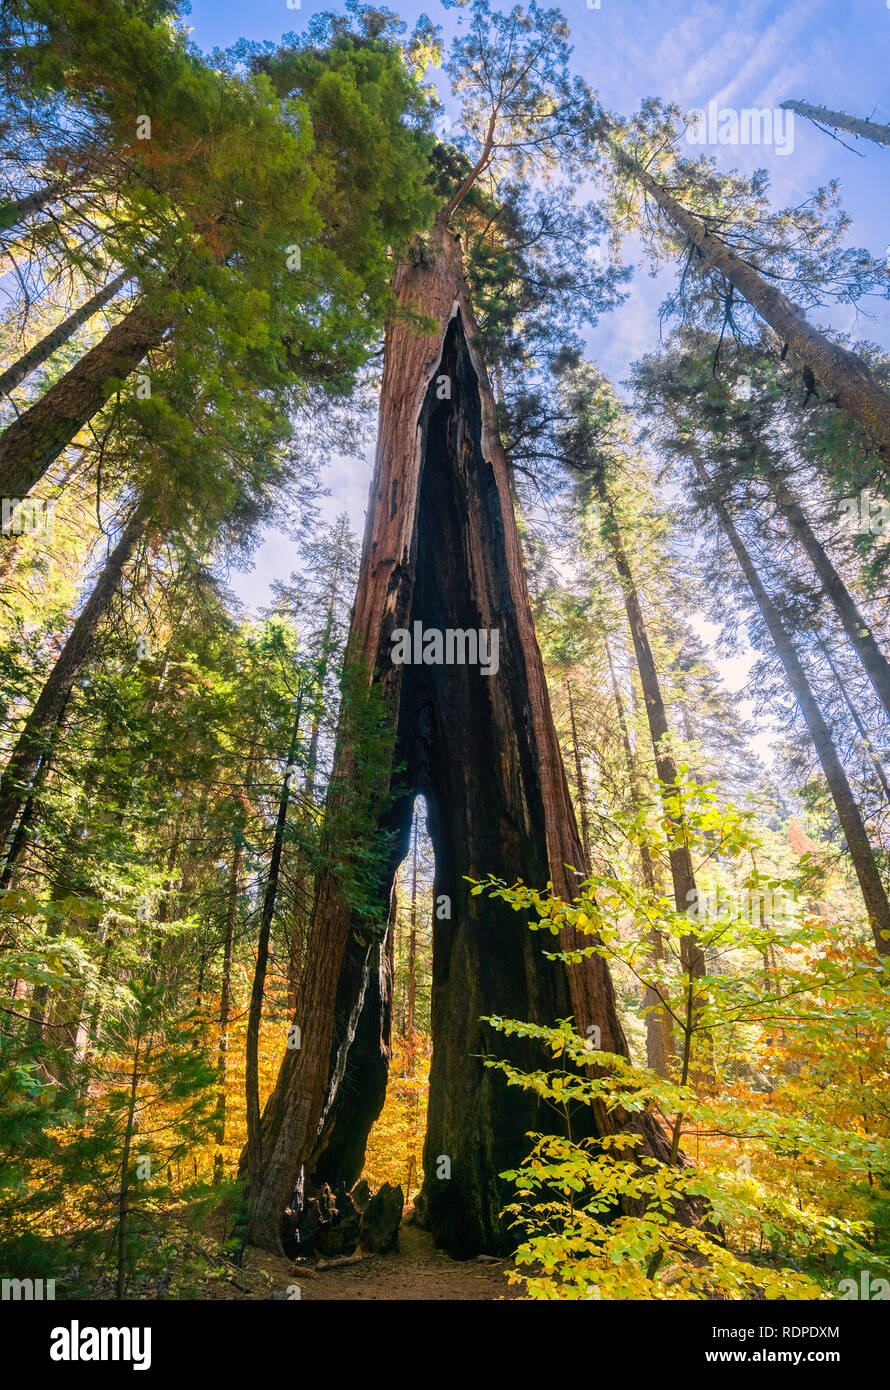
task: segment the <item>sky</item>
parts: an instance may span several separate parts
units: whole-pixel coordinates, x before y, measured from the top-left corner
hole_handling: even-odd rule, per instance
[[[605,107],[616,114],[631,114],[645,97],[658,96],[684,109],[777,108],[783,100],[799,99],[890,124],[890,0],[734,0],[567,0],[560,6],[570,25],[574,67],[597,91]],[[851,150],[799,117],[771,145],[707,145],[722,170],[767,168],[774,207],[800,203],[818,186],[839,179],[843,204],[853,221],[848,242],[890,259],[890,149],[845,137]],[[279,40],[287,31],[302,32],[314,12],[343,6],[321,0],[193,0],[188,22],[194,42],[205,51],[230,45],[239,38]],[[587,333],[588,355],[617,383],[627,376],[631,362],[658,344],[658,308],[673,277],[666,272],[653,279],[644,265],[635,269],[627,300]],[[365,460],[333,460],[323,481],[332,491],[324,509],[332,515],[346,508],[354,529],[361,532],[371,473],[371,455]],[[234,590],[250,607],[265,601],[271,579],[290,573],[294,541],[271,530],[257,552],[253,572],[231,577]],[[811,315],[815,322],[890,346],[890,302],[872,299],[855,306],[842,305]],[[446,38],[467,23],[460,10],[388,0],[410,27],[422,12],[443,28]],[[738,689],[755,656],[717,662],[727,686]],[[437,84],[451,117],[458,115],[442,77]],[[712,640],[717,630],[701,622],[702,635]],[[758,751],[767,754],[769,738],[765,730]]]

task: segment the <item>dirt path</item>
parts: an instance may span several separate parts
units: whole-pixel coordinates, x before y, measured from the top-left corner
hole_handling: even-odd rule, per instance
[[[511,1262],[483,1260],[456,1261],[435,1247],[431,1234],[411,1224],[401,1225],[398,1252],[371,1256],[310,1270],[249,1247],[245,1254],[244,1266],[237,1279],[214,1293],[217,1298],[294,1298],[294,1285],[299,1286],[301,1301],[343,1301],[387,1300],[434,1301],[493,1301],[518,1298],[519,1290],[509,1285],[505,1272]]]
[[[505,1273],[510,1261],[456,1261],[435,1247],[432,1236],[411,1223],[401,1226],[398,1253],[367,1257],[353,1264],[318,1270],[315,1278],[303,1282],[302,1297],[309,1300],[402,1300],[483,1301],[517,1297],[518,1292],[508,1284]]]

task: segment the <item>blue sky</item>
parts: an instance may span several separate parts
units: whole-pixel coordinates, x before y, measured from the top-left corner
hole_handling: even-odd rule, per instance
[[[618,114],[633,112],[647,95],[675,101],[686,111],[716,102],[719,108],[774,108],[786,99],[801,99],[890,123],[890,0],[746,0],[731,4],[700,0],[600,0],[596,9],[592,0],[568,0],[561,7],[571,27],[575,67],[598,92],[605,106]],[[709,147],[722,168],[769,169],[774,206],[800,202],[817,186],[839,178],[843,203],[853,222],[849,242],[890,256],[890,149],[851,139],[855,154],[800,118],[794,124],[792,152],[782,156],[773,145]],[[203,49],[230,44],[240,37],[278,40],[287,31],[301,32],[316,10],[341,8],[338,4],[301,0],[299,9],[279,0],[192,0],[192,38]],[[633,360],[658,343],[658,308],[671,276],[650,277],[642,266],[636,270],[627,302],[588,333],[588,352],[600,367],[620,382]],[[371,475],[369,461],[334,460],[326,477],[332,513],[347,508],[355,529],[360,529]],[[233,577],[236,590],[249,605],[264,601],[270,578],[289,573],[292,542],[272,532],[258,552],[253,573]],[[817,321],[890,346],[890,304],[870,299],[857,309],[843,305],[815,316]],[[450,35],[463,22],[459,11],[390,0],[390,4],[410,25],[424,11]],[[750,661],[721,663],[728,685],[739,684]]]

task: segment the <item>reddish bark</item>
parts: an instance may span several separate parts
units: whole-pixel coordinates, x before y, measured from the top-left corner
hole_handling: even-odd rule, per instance
[[[400,303],[434,321],[431,334],[416,334],[402,321],[388,327],[376,458],[349,648],[374,680],[391,716],[394,767],[405,767],[381,793],[377,826],[393,832],[375,911],[355,915],[330,871],[319,876],[298,1012],[303,1046],[286,1055],[263,1119],[263,1173],[251,1203],[250,1240],[280,1249],[280,1223],[309,1155],[325,1160],[323,1116],[336,1106],[338,1141],[353,1128],[352,1153],[363,1151],[368,1121],[340,1087],[357,1061],[361,1038],[380,1038],[380,1028],[366,1026],[381,992],[368,988],[384,929],[394,871],[407,849],[414,795],[425,794],[436,861],[435,896],[450,898],[451,916],[434,921],[432,1021],[434,1047],[420,1212],[439,1242],[458,1256],[505,1249],[510,1240],[499,1213],[506,1193],[497,1174],[525,1157],[528,1130],[551,1123],[536,1101],[482,1065],[485,1052],[530,1068],[543,1064],[535,1046],[500,1036],[479,1021],[485,1013],[547,1022],[573,1014],[579,1033],[596,1023],[604,1048],[628,1055],[608,970],[598,957],[571,968],[544,958],[541,942],[506,905],[470,893],[467,877],[523,878],[572,899],[584,863],[533,626],[502,443],[464,282],[460,241],[440,224],[427,247],[397,269],[394,288]],[[416,622],[432,627],[499,630],[500,670],[487,677],[475,666],[393,665],[391,634]],[[333,800],[348,788],[351,751],[341,738],[335,763]],[[577,1117],[591,1134],[614,1128],[619,1120],[599,1111]],[[641,1119],[649,1149],[666,1156],[667,1144],[653,1120]]]

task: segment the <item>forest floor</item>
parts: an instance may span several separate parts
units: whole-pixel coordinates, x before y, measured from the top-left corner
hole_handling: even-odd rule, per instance
[[[251,1247],[245,1251],[243,1264],[233,1277],[213,1280],[201,1296],[216,1299],[286,1299],[295,1297],[293,1287],[299,1285],[301,1300],[361,1301],[365,1300],[460,1301],[491,1301],[520,1298],[520,1289],[509,1284],[505,1273],[511,1261],[495,1261],[485,1258],[457,1262],[435,1246],[431,1234],[404,1220],[399,1232],[399,1250],[383,1255],[360,1255],[314,1267],[303,1266]]]

